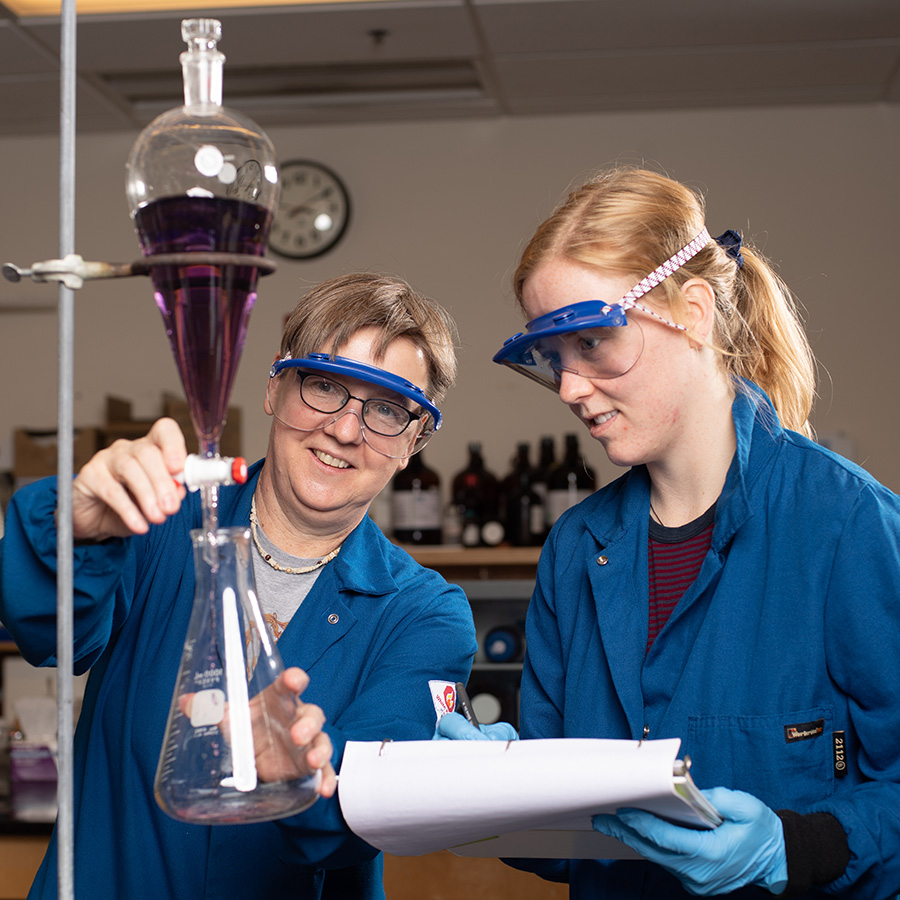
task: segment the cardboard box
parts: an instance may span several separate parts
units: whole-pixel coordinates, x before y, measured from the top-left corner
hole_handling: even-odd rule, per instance
[[[119,438],[131,440],[143,437],[150,429],[158,416],[152,419],[132,419],[132,405],[130,401],[107,395],[106,402],[106,423],[103,429],[102,446],[108,446]],[[160,415],[173,418],[180,426],[185,436],[188,452],[198,452],[198,442],[190,416],[188,405],[185,399],[165,392],[162,397],[162,409]],[[241,421],[240,408],[230,406],[227,411],[227,420],[221,436],[219,451],[222,456],[241,456]]]
[[[0,668],[3,688],[2,695],[2,719],[12,725],[17,719],[17,705],[28,698],[41,697],[56,700],[58,687],[58,670],[54,667],[35,667],[26,662],[22,657],[14,653],[5,653]],[[72,685],[73,710],[76,720],[81,708],[88,675],[84,674],[73,676]]]
[[[171,394],[163,393],[160,415],[149,419],[133,419],[131,401],[113,396],[106,397],[106,423],[102,428],[90,427],[76,429],[73,436],[73,469],[75,473],[100,449],[121,438],[132,440],[145,436],[159,416],[170,416],[178,422],[184,433],[189,453],[198,451],[198,443],[190,417],[186,400]],[[57,474],[58,439],[56,430],[33,430],[22,428],[13,433],[13,475],[16,488],[38,478]],[[222,456],[241,456],[241,413],[238,407],[229,407],[219,449]]]
[[[17,429],[14,433],[14,464],[13,473],[17,483],[21,484],[21,480],[38,478],[57,473],[58,438],[56,430],[48,431]],[[94,454],[98,450],[99,434],[97,428],[83,428],[74,430],[73,439],[73,469],[76,473]]]
[[[132,405],[131,401],[107,395],[106,404],[105,423],[102,430],[101,442],[103,447],[107,447],[119,439],[133,440],[145,436],[153,425],[154,419],[133,419],[132,414]]]
[[[189,452],[195,452],[198,448],[198,443],[191,419],[188,405],[185,399],[169,394],[163,394],[163,414],[176,420],[184,432]],[[221,436],[219,451],[222,456],[232,457],[241,456],[241,410],[236,407],[227,407],[226,420]]]

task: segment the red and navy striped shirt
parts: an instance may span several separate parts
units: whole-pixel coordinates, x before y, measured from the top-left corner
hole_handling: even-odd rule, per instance
[[[715,503],[707,511],[694,521],[678,527],[665,527],[651,518],[648,538],[649,560],[649,621],[647,651],[668,620],[677,603],[698,575],[704,558],[710,547],[715,517]]]

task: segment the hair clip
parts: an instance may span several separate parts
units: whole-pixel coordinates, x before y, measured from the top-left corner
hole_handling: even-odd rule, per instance
[[[739,269],[743,266],[744,260],[741,250],[742,242],[742,238],[739,232],[730,229],[714,239],[717,244],[724,249],[728,256],[736,262]]]

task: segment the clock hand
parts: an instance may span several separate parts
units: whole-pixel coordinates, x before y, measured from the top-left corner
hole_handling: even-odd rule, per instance
[[[323,197],[327,197],[331,192],[331,188],[326,187],[318,192],[307,197],[302,204],[294,207],[287,213],[288,217],[293,217],[305,211],[313,211],[311,204]]]
[[[331,187],[325,187],[317,193],[311,196],[306,199],[306,203],[311,203],[323,197],[328,196],[331,192]]]

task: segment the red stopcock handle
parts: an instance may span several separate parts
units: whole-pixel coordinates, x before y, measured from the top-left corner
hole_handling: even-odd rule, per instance
[[[248,469],[246,460],[241,457],[203,457],[191,453],[186,460],[184,470],[173,477],[176,483],[184,485],[188,491],[197,491],[201,486],[217,484],[225,486],[236,484],[243,484],[247,481]]]

